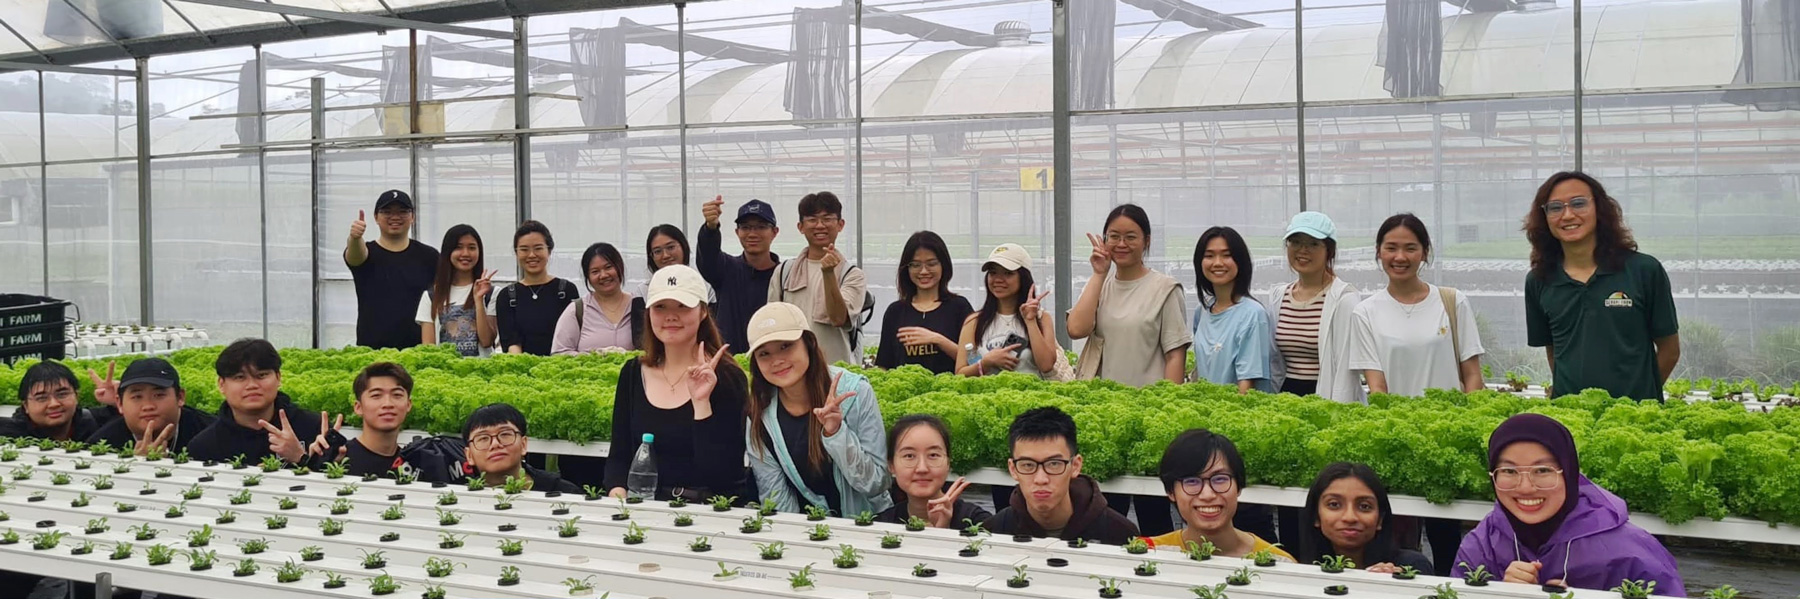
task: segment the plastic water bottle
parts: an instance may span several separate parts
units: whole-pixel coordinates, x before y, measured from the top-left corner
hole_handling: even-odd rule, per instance
[[[642,437],[642,444],[638,448],[629,468],[626,489],[629,497],[636,497],[648,500],[655,498],[658,482],[658,474],[652,451],[654,435],[646,432]]]

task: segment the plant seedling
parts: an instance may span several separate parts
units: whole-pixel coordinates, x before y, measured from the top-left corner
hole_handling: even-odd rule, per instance
[[[77,497],[71,500],[71,507],[78,508],[83,508],[88,507],[91,503],[92,498],[86,492],[80,492]]]
[[[3,533],[0,533],[0,545],[10,545],[20,543],[20,535],[15,531],[9,529]]]
[[[1452,587],[1452,583],[1446,582],[1433,587],[1433,594],[1420,598],[1423,599],[1459,599],[1459,593]]]
[[[768,520],[760,515],[748,516],[742,519],[743,524],[740,529],[744,534],[751,534],[760,532],[772,524]]]
[[[1464,581],[1467,585],[1477,587],[1486,586],[1489,580],[1493,579],[1494,575],[1488,571],[1485,565],[1475,566],[1471,566],[1466,562],[1459,562],[1459,566],[1465,569]]]
[[[154,472],[154,478],[170,478],[173,474],[173,468],[161,467],[163,468],[157,468]]]
[[[705,552],[710,551],[711,547],[709,537],[699,537],[689,543],[690,550],[694,552]]]
[[[569,589],[571,595],[578,595],[591,593],[594,587],[593,582],[594,576],[591,575],[581,579],[577,579],[572,577],[566,579],[561,583]]]
[[[459,501],[459,498],[454,491],[448,491],[448,492],[438,495],[436,500],[438,505],[443,506],[450,506],[457,505]]]
[[[985,545],[985,539],[976,538],[970,541],[963,549],[959,551],[959,556],[964,557],[974,557],[978,556]]]
[[[503,493],[510,495],[518,495],[529,489],[529,483],[526,479],[516,476],[508,476],[502,484]]]
[[[1251,584],[1254,578],[1260,577],[1260,574],[1251,570],[1249,566],[1245,566],[1233,571],[1227,578],[1226,581],[1230,586],[1243,586]]]
[[[853,546],[848,544],[840,544],[839,549],[833,560],[833,565],[841,569],[848,569],[858,567],[862,553]]]
[[[830,516],[830,510],[826,508],[818,506],[809,505],[804,508],[808,521],[822,521],[826,519]]]
[[[115,486],[111,476],[102,474],[88,480],[93,488],[100,491],[109,490]]]
[[[1706,591],[1704,595],[1705,599],[1736,599],[1741,592],[1729,585],[1724,585],[1720,587]]]
[[[347,581],[344,576],[335,572],[325,571],[327,579],[322,586],[327,589],[337,589],[346,586]]]
[[[365,549],[359,550],[363,554],[362,565],[365,569],[378,569],[386,567],[385,555],[384,551],[379,550],[371,552]]]
[[[175,550],[168,546],[161,544],[150,546],[146,551],[147,562],[152,566],[161,566],[171,563],[175,555]]]
[[[233,572],[234,577],[244,577],[251,576],[257,573],[259,566],[254,560],[246,558],[238,562]]]
[[[87,555],[92,553],[96,545],[94,541],[90,540],[85,540],[71,550],[71,555]]]
[[[392,505],[383,511],[381,516],[384,521],[392,521],[404,519],[406,513],[403,502],[401,503]]]
[[[1618,593],[1622,599],[1646,599],[1655,591],[1656,581],[1632,580],[1622,580],[1618,586],[1613,587],[1610,591]]]
[[[1331,596],[1338,596],[1347,595],[1349,591],[1346,585],[1340,585],[1342,584],[1328,586],[1323,589],[1324,594]]]
[[[812,576],[812,564],[808,564],[796,572],[789,575],[790,588],[795,590],[806,589],[813,587],[814,583]]]
[[[605,496],[605,491],[602,489],[593,485],[584,485],[582,486],[584,498],[587,501],[595,501]]]
[[[613,521],[625,521],[630,519],[631,512],[627,507],[627,500],[621,499],[619,502],[619,511],[611,516]]]
[[[0,462],[15,462],[21,455],[17,449],[10,446],[0,450]]]
[[[126,529],[129,533],[133,534],[135,539],[140,542],[152,540],[156,538],[162,531],[152,527],[147,523],[143,523]]]
[[[337,489],[336,495],[340,497],[346,497],[354,495],[359,490],[359,484],[351,483]]]
[[[252,499],[252,494],[247,490],[243,490],[229,498],[229,503],[232,505],[244,505],[250,503]]]
[[[204,492],[201,486],[197,483],[182,492],[182,496],[184,500],[197,500],[203,497]]]
[[[559,522],[557,529],[560,538],[572,538],[578,536],[581,530],[578,525],[581,516],[576,516],[567,520]]]
[[[427,573],[428,577],[437,578],[447,577],[453,573],[459,564],[451,561],[445,558],[439,557],[432,557],[427,559],[423,566]],[[467,564],[460,564],[462,567],[466,568]]]
[[[980,523],[976,522],[966,517],[963,522],[967,525],[960,532],[961,536],[968,537],[973,537],[989,535],[989,531]]]
[[[502,539],[498,545],[503,556],[516,556],[521,554],[523,550],[524,541],[509,539]]]
[[[278,583],[290,583],[299,581],[304,577],[307,571],[304,567],[289,560],[277,570],[276,579]]]
[[[344,515],[350,513],[354,507],[353,503],[347,499],[338,499],[329,504],[329,511],[331,515]]]
[[[111,454],[114,450],[108,441],[103,441],[87,446],[91,454],[96,457]]]
[[[478,492],[486,489],[486,485],[485,480],[480,477],[472,477],[467,480],[467,490],[471,492]]]
[[[1123,584],[1129,584],[1129,581],[1122,581],[1116,578],[1104,578],[1090,574],[1089,578],[1098,581],[1100,586],[1099,591],[1099,596],[1106,599],[1115,599],[1122,596],[1122,592],[1118,585]]]
[[[85,533],[89,535],[97,535],[102,534],[110,530],[110,526],[107,518],[103,517],[102,518],[94,519],[88,521],[84,529]]]
[[[115,561],[129,559],[132,555],[134,551],[133,544],[122,542],[114,545],[114,548],[108,559]]]
[[[333,461],[326,464],[324,468],[326,478],[332,480],[342,479],[348,472],[347,465],[342,462],[337,462]]]
[[[1123,547],[1129,554],[1138,555],[1146,554],[1150,549],[1148,542],[1143,538],[1137,537],[1129,540]]]
[[[929,522],[922,518],[915,516],[909,516],[904,528],[910,532],[919,532],[924,530],[929,526]]]
[[[292,497],[283,497],[278,500],[278,506],[280,510],[292,510],[298,508],[298,501]]]
[[[253,474],[244,477],[242,480],[242,487],[253,487],[259,485],[263,478],[260,474]]]
[[[510,510],[513,504],[512,503],[516,496],[512,494],[502,493],[496,497],[494,507],[495,510],[501,511]]]
[[[380,542],[393,542],[399,540],[400,536],[399,532],[393,532],[389,531],[381,535]]]
[[[173,456],[173,462],[178,465],[188,464],[192,458],[190,454],[186,448],[183,448]]]
[[[1329,573],[1341,573],[1348,569],[1353,569],[1357,567],[1352,560],[1345,556],[1339,555],[1327,555],[1315,563],[1320,566],[1322,572]]]
[[[28,502],[39,502],[44,501],[49,497],[47,492],[38,491],[40,492],[35,492],[28,496]]]
[[[1211,587],[1205,586],[1192,587],[1187,590],[1193,593],[1197,599],[1228,599],[1226,590],[1229,585],[1222,583]]]
[[[1019,565],[1014,567],[1014,573],[1007,581],[1008,588],[1028,588],[1031,582],[1027,573],[1028,565]]]
[[[287,517],[278,515],[265,517],[265,525],[270,530],[278,530],[286,528],[288,521]]]
[[[303,465],[296,466],[290,470],[295,476],[306,476],[311,473],[311,469]]]
[[[132,504],[120,502],[115,502],[114,507],[118,513],[130,513],[136,511],[137,507],[135,504]]]
[[[778,505],[774,499],[773,494],[756,506],[757,512],[761,515],[767,517],[773,517],[778,511]]]
[[[322,548],[318,546],[308,546],[302,548],[299,552],[303,560],[308,562],[320,560],[324,558],[324,552]]]
[[[456,549],[464,546],[464,540],[467,536],[445,532],[440,534],[440,541],[438,545],[440,549]]]
[[[68,536],[69,533],[62,531],[49,531],[51,532],[38,533],[31,536],[31,544],[34,550],[41,551],[53,549],[60,545],[61,541]]]
[[[679,495],[671,498],[668,503],[670,508],[685,508],[688,504],[687,499]]]
[[[778,560],[783,557],[785,549],[785,543],[778,541],[768,544],[758,543],[754,543],[762,560]]]
[[[230,510],[221,510],[215,522],[222,525],[235,523],[238,516],[237,512]]]
[[[708,501],[715,511],[722,512],[729,511],[733,503],[737,500],[737,496],[722,496],[716,495],[711,497]]]
[[[1183,548],[1183,553],[1193,561],[1206,561],[1212,558],[1215,554],[1217,550],[1216,546],[1210,541],[1199,542],[1187,541]]]
[[[186,535],[188,542],[188,546],[196,548],[208,546],[215,534],[214,530],[210,524],[206,524],[200,529],[191,531]]]
[[[1072,548],[1080,549],[1088,547],[1088,541],[1083,538],[1078,538],[1067,542],[1068,546]]]
[[[1159,572],[1159,567],[1157,563],[1153,561],[1145,561],[1134,568],[1134,573],[1139,576],[1156,576]]]
[[[1410,566],[1403,566],[1397,571],[1392,574],[1393,578],[1401,580],[1413,580],[1420,572],[1417,568]]]
[[[643,543],[645,539],[645,530],[636,523],[629,523],[623,537],[623,542],[628,545],[634,545]],[[575,521],[579,519],[579,516],[566,523],[571,527]],[[569,536],[575,536],[571,533]],[[579,528],[574,531],[578,532]]]
[[[76,470],[86,470],[92,467],[91,461],[78,459],[72,464]]]
[[[895,534],[886,534],[881,538],[880,545],[882,549],[896,549],[900,547],[902,543],[902,536]]]
[[[327,518],[320,521],[320,527],[321,533],[325,536],[335,536],[343,533],[346,524],[344,521],[331,518]]]
[[[242,540],[239,544],[240,551],[247,555],[259,554],[265,552],[268,548],[270,544],[267,539],[260,538],[258,539]]]
[[[53,485],[60,486],[69,484],[72,480],[71,476],[65,473],[56,473],[51,476],[51,481]]]
[[[693,516],[686,514],[676,514],[674,521],[675,526],[680,527],[685,527],[693,525]]]
[[[1251,560],[1257,567],[1272,567],[1277,563],[1272,547],[1251,552],[1245,557]]]
[[[517,567],[508,565],[501,568],[501,573],[498,582],[499,586],[512,586],[517,584],[520,580],[520,572]]]
[[[461,516],[457,513],[453,511],[447,511],[441,508],[436,508],[439,522],[441,526],[453,526],[461,523]]]
[[[186,515],[185,501],[171,506],[166,510],[165,515],[168,518],[180,518]]]
[[[441,585],[429,585],[421,595],[421,599],[445,599],[446,595],[446,592]]]
[[[14,481],[23,481],[31,479],[34,473],[34,468],[29,465],[25,465],[14,468],[10,473],[11,477]]]
[[[742,572],[742,568],[730,568],[723,562],[716,562],[720,571],[712,575],[714,579],[727,580],[736,577]]]
[[[418,475],[414,472],[403,471],[396,469],[391,471],[396,485],[408,485],[417,481]]]
[[[370,593],[377,596],[392,594],[400,589],[401,585],[388,574],[384,573],[370,579]]]
[[[831,536],[831,530],[829,525],[825,524],[818,524],[808,532],[808,539],[815,542],[821,542],[829,540]]]
[[[282,461],[278,456],[270,455],[263,458],[260,463],[261,470],[266,473],[272,473],[282,469]]]

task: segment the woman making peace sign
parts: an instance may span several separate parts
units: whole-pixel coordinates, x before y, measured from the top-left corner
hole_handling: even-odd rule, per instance
[[[867,378],[827,364],[804,311],[790,303],[771,302],[754,314],[747,331],[751,342],[751,393],[748,430],[749,460],[763,502],[774,504],[780,511],[797,512],[807,505],[824,507],[841,516],[888,510],[894,501],[887,493],[890,481],[885,452],[886,437],[877,401]]]
[[[721,359],[728,355],[706,300],[707,288],[701,275],[690,267],[678,264],[658,270],[650,279],[646,323],[651,330],[643,355],[624,364],[616,387],[612,431],[613,444],[607,460],[604,484],[612,496],[623,497],[630,464],[646,433],[652,435],[652,452],[658,468],[658,500],[679,496],[698,502],[714,495],[731,496],[739,494],[745,479],[741,461],[726,457],[743,455],[744,405],[748,382],[735,361]]]

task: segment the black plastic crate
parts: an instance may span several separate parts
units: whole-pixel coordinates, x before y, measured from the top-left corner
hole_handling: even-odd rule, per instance
[[[61,341],[56,342],[28,345],[0,349],[0,363],[10,365],[22,360],[31,359],[47,360],[52,359],[60,360],[64,358],[66,353],[66,344]]]
[[[53,324],[60,326],[65,322],[65,310],[71,304],[66,301],[48,297],[23,294],[0,294],[0,335],[17,328],[42,326]]]
[[[41,325],[28,326],[0,329],[0,352],[4,352],[18,348],[53,343],[62,344],[67,340],[68,330],[67,323],[58,321]]]

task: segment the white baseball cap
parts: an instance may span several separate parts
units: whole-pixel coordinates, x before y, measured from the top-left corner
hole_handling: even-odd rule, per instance
[[[989,264],[996,264],[1010,271],[1032,268],[1032,259],[1030,255],[1022,246],[1012,243],[1007,243],[996,247],[991,253],[987,260],[983,263],[983,267]]]
[[[695,307],[705,302],[707,295],[707,286],[701,274],[687,265],[677,264],[658,269],[649,281],[646,304],[653,304],[664,299],[673,299],[687,307]]]
[[[792,304],[779,302],[770,302],[756,312],[750,320],[747,335],[751,340],[749,352],[753,353],[765,343],[792,341],[800,339],[805,331],[809,330],[808,318],[800,308]]]

